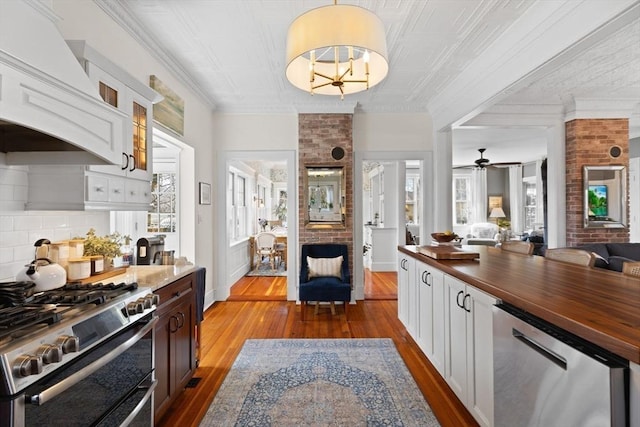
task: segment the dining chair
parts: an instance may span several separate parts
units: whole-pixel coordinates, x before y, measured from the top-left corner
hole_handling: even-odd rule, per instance
[[[284,263],[286,269],[287,259],[287,244],[286,242],[287,228],[282,226],[274,226],[271,231],[279,237],[280,237],[280,241],[277,241],[275,249],[276,251],[276,255],[280,261]],[[285,237],[283,242],[282,236],[286,236]]]
[[[524,241],[514,240],[506,241],[501,244],[501,249],[505,251],[529,255],[532,255],[535,246],[533,243]]]
[[[626,275],[640,278],[640,262],[624,262],[623,264],[623,268],[622,272]]]
[[[572,248],[555,248],[551,249],[547,249],[544,254],[544,257],[551,260],[585,266],[592,267],[595,263],[595,256],[590,252],[585,250]]]
[[[275,262],[276,254],[276,249],[277,239],[275,234],[270,232],[262,232],[257,234],[255,238],[255,243],[256,253],[259,257],[261,263],[265,256],[268,256],[270,261],[271,267],[274,271],[276,268]]]

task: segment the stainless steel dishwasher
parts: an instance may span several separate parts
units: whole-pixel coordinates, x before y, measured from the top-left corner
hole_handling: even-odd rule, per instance
[[[535,426],[546,427],[579,427],[628,426],[628,396],[628,362],[551,324],[507,304],[502,303],[493,307],[494,352],[494,426],[503,427]]]

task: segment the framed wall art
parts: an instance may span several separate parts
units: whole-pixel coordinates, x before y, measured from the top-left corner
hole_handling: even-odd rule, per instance
[[[199,204],[204,205],[210,205],[211,203],[211,185],[207,183],[201,182],[199,184]]]

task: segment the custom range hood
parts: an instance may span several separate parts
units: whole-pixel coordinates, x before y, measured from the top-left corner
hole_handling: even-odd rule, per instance
[[[0,153],[4,153],[5,163],[18,165],[41,164],[119,164],[126,135],[128,121],[127,116],[104,102],[67,45],[55,25],[57,18],[45,0],[22,0],[18,1],[0,1]]]

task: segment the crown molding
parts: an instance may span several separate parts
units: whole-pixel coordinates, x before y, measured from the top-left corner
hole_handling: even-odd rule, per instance
[[[566,110],[565,121],[569,121],[577,119],[593,119],[598,118],[602,119],[611,118],[631,118],[638,109],[640,105],[639,99],[606,99],[584,98],[574,98],[565,106]]]
[[[533,104],[498,104],[481,113],[456,127],[465,129],[474,128],[478,129],[483,128],[542,128],[557,125],[563,121],[565,116],[565,108],[559,104],[549,104],[545,105]]]

